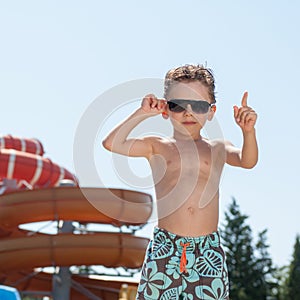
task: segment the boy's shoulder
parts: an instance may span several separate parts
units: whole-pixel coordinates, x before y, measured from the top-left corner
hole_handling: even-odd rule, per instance
[[[227,141],[221,138],[210,139],[206,138],[202,138],[202,140],[208,144],[213,147],[214,146],[226,145],[227,143]]]
[[[217,138],[219,139],[215,139],[207,140],[207,143],[213,148],[220,148],[225,149],[234,145],[228,140],[223,139],[221,138]]]
[[[150,135],[148,136],[143,137],[143,140],[147,142],[155,143],[166,144],[170,143],[174,143],[174,139],[168,137],[154,136],[155,135],[151,136]]]
[[[171,138],[167,137],[157,136],[145,136],[144,138],[143,136],[144,143],[145,142],[151,146],[153,150],[153,154],[155,154],[160,153],[158,154],[166,153],[174,148],[175,140]]]

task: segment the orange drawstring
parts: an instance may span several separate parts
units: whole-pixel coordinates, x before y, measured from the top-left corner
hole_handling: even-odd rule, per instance
[[[186,243],[180,242],[180,244],[183,248],[183,250],[180,262],[180,272],[183,273],[181,272],[186,272],[186,265],[187,261],[186,256],[186,246],[187,248],[190,244],[191,243]]]

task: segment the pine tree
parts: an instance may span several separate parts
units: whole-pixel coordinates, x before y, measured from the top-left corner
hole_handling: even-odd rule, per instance
[[[278,284],[275,274],[276,269],[273,266],[272,260],[268,251],[269,246],[267,242],[267,231],[266,229],[259,233],[257,244],[253,246],[251,227],[246,222],[249,216],[242,214],[234,197],[225,215],[225,223],[221,232],[223,242],[226,252],[230,285],[230,295],[232,299],[247,300],[258,300],[275,299],[274,290],[278,295]]]
[[[298,235],[297,234],[296,241],[294,247],[293,257],[289,270],[289,274],[287,282],[287,287],[288,299],[291,300],[300,300],[300,236]]]
[[[275,278],[275,274],[276,270],[273,266],[272,260],[268,251],[269,246],[267,243],[267,231],[266,229],[259,233],[258,238],[258,242],[256,243],[255,254],[255,261],[256,281],[257,294],[258,299],[268,299],[269,296],[273,296],[273,290],[278,288],[278,284]]]
[[[230,295],[231,299],[248,300],[258,299],[257,296],[255,285],[256,277],[257,275],[255,271],[254,251],[252,245],[252,232],[250,226],[246,224],[247,216],[241,213],[234,197],[232,203],[229,205],[228,212],[225,212],[225,223],[221,231],[223,243],[226,251],[228,269],[230,285]]]
[[[276,284],[277,285],[273,292],[273,298],[270,299],[281,300],[285,300],[289,299],[287,289],[287,284],[288,276],[289,266],[283,266],[276,269],[274,276]]]

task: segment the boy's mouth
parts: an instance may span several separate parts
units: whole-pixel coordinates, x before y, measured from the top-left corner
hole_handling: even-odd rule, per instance
[[[193,125],[197,123],[198,122],[192,121],[184,121],[186,122],[182,122],[182,124],[187,125]]]

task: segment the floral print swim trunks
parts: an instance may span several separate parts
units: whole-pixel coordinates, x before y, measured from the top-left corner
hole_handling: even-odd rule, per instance
[[[220,244],[220,237],[218,232],[214,232],[208,235],[196,237],[182,237],[159,228],[155,227],[153,238],[149,243],[146,253],[145,259],[142,270],[141,278],[136,299],[140,300],[142,299],[151,300],[155,299],[168,300],[186,299],[187,300],[197,299],[208,300],[229,300],[229,284],[227,268],[225,260],[225,254]]]

